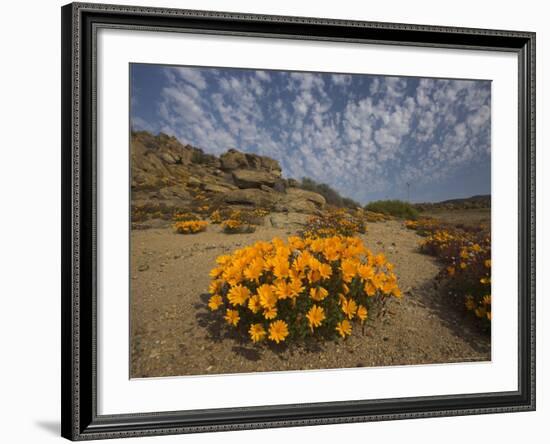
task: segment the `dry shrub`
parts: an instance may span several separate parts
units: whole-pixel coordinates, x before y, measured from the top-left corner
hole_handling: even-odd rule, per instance
[[[193,234],[205,231],[209,222],[205,221],[189,220],[191,221],[182,221],[174,223],[173,227],[178,234]]]

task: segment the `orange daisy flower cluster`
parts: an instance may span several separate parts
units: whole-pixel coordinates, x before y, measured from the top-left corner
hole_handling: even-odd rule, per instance
[[[209,290],[211,295],[208,305],[211,310],[221,312],[228,325],[241,329],[254,343],[266,340],[278,343],[310,336],[344,338],[352,334],[352,322],[364,323],[368,317],[368,309],[377,298],[388,297],[402,297],[393,268],[382,254],[376,255],[369,251],[359,238],[334,236],[326,238],[311,238],[289,237],[286,241],[276,238],[269,242],[262,241],[217,258],[217,266],[209,272],[212,279]]]
[[[366,233],[366,225],[363,213],[354,212],[354,214],[343,209],[326,210],[322,215],[310,217],[307,224],[307,228],[302,235],[305,237],[329,237],[341,235],[342,236],[352,236],[358,233]]]
[[[191,221],[184,221],[176,222],[173,226],[177,234],[192,234],[204,231],[206,230],[208,223],[207,221],[197,221],[193,220]]]
[[[261,208],[259,208],[252,210],[234,210],[227,208],[222,209],[217,209],[210,214],[210,221],[214,224],[222,224],[222,230],[226,233],[230,234],[241,233],[251,233],[255,231],[257,225],[262,225],[264,217],[269,214],[269,210]]]
[[[444,266],[439,277],[446,282],[447,289],[452,296],[463,298],[465,308],[481,320],[483,327],[490,328],[491,314],[491,245],[490,232],[486,226],[482,225],[475,228],[455,228],[449,225],[438,224],[437,221],[431,220],[427,223],[416,223],[406,222],[407,227],[423,233],[428,232],[427,237],[421,242],[420,247],[423,252],[437,257]]]

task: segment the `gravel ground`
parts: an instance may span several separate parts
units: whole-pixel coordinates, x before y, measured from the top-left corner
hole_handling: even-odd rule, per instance
[[[348,340],[323,343],[315,342],[277,346],[265,343],[256,345],[223,328],[220,313],[211,311],[206,307],[209,273],[217,256],[260,240],[271,240],[274,236],[285,237],[293,233],[288,230],[262,226],[253,234],[228,235],[220,232],[218,226],[209,226],[207,232],[191,235],[176,235],[169,227],[132,231],[131,298],[131,378],[144,377],[336,368],[442,363],[490,360],[490,336],[481,332],[461,308],[450,303],[434,280],[440,268],[434,259],[418,252],[419,237],[412,231],[404,228],[400,222],[369,223],[367,234],[361,236],[373,252],[383,252],[394,265],[404,297],[400,299],[391,298],[383,309],[371,310],[363,333],[357,325]]]

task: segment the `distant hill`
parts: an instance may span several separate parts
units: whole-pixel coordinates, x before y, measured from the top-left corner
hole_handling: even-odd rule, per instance
[[[432,203],[418,203],[413,205],[420,211],[424,211],[442,209],[448,210],[459,209],[474,209],[491,208],[491,195],[477,195],[469,197],[445,200],[440,202]]]

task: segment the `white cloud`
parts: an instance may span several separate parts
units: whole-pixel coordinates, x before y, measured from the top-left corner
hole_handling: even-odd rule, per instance
[[[341,86],[346,86],[350,84],[351,84],[352,79],[351,75],[337,74],[333,75],[331,75],[332,83],[333,81],[334,85]]]
[[[138,116],[133,116],[131,119],[131,126],[134,131],[147,131],[153,133],[155,132],[156,128],[149,122],[142,118]]]
[[[257,72],[256,70],[256,77],[260,80],[265,82],[269,82],[271,80],[271,76],[265,71],[258,70]]]
[[[190,83],[198,89],[202,89],[206,88],[206,82],[203,76],[199,70],[192,68],[185,68],[177,67],[179,68],[174,68],[174,72],[178,74],[180,78]]]
[[[364,201],[374,194],[391,194],[393,189],[408,181],[423,183],[440,180],[462,166],[483,158],[490,150],[490,88],[480,82],[390,77],[375,77],[365,82],[352,75],[335,74],[268,72],[264,71],[181,68],[167,68],[167,84],[162,90],[158,107],[159,127],[187,142],[218,154],[231,147],[267,155],[280,161],[287,176],[299,178],[305,176],[339,187],[341,193]]]

